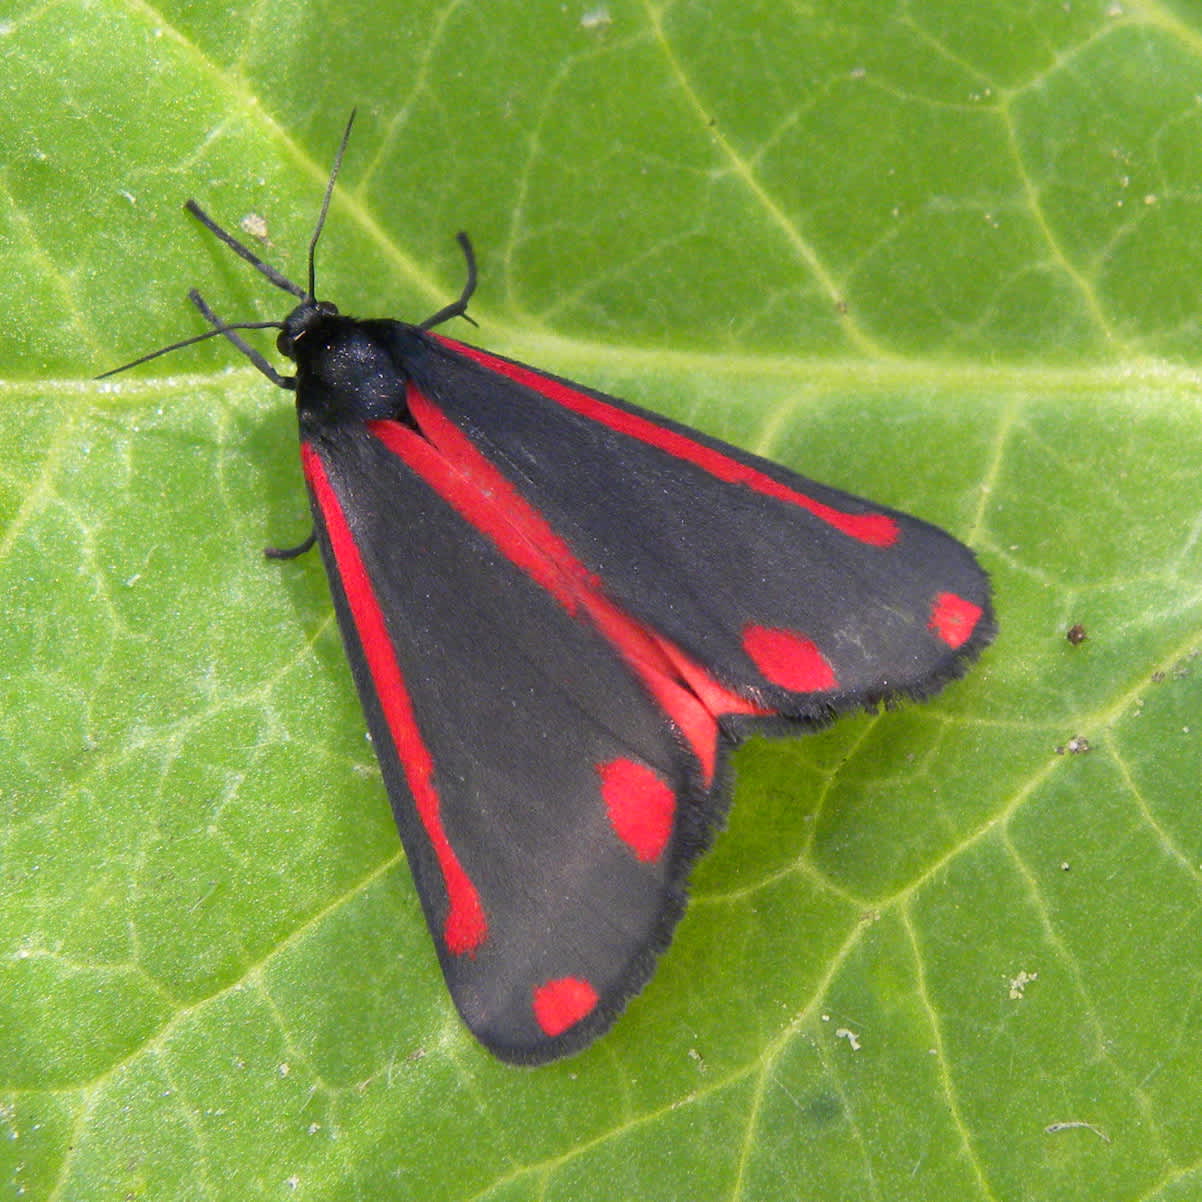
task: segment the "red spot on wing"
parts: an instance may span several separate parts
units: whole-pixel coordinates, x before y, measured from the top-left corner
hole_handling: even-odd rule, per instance
[[[318,504],[335,559],[339,577],[366,660],[371,678],[421,821],[440,868],[448,899],[448,911],[442,936],[453,955],[474,952],[484,941],[488,932],[487,919],[476,888],[458,860],[442,824],[439,795],[433,781],[433,761],[423,740],[377,597],[338,498],[317,452],[307,443],[301,443],[302,467]]]
[[[951,648],[957,649],[963,645],[972,634],[983,613],[982,608],[969,600],[949,592],[942,592],[937,595],[933,604],[928,627]]]
[[[550,594],[570,615],[588,618],[618,652],[680,732],[700,762],[707,784],[716,770],[719,713],[763,714],[767,712],[723,687],[682,651],[639,623],[605,595],[602,584],[543,517],[453,422],[411,384],[407,396],[409,409],[421,432],[393,421],[372,421],[367,426],[383,445],[397,455],[467,521],[492,541],[514,565]],[[697,680],[706,682],[703,691],[694,686]]]
[[[598,1003],[599,997],[595,989],[588,981],[579,978],[565,977],[548,981],[533,991],[533,1009],[536,1021],[543,1033],[551,1037],[558,1036],[590,1013]]]
[[[647,766],[630,759],[620,758],[597,765],[602,795],[613,830],[641,862],[654,862],[660,858],[670,838],[676,810],[676,793],[663,778]]]
[[[440,335],[433,335],[443,345],[531,389],[565,407],[617,432],[657,447],[673,457],[691,463],[725,482],[743,485],[759,493],[801,507],[841,533],[871,546],[888,547],[896,543],[900,532],[895,518],[879,513],[849,514],[827,505],[722,452],[697,441],[679,431],[668,429],[649,419],[582,392],[563,381],[551,379],[534,370]]]
[[[773,683],[793,691],[803,693],[827,691],[838,687],[838,681],[832,667],[814,642],[798,633],[787,629],[771,628],[752,624],[745,627],[743,634],[743,647],[763,676]]]

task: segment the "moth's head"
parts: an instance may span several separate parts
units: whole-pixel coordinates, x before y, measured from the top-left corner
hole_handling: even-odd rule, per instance
[[[286,317],[277,339],[277,347],[279,352],[295,362],[301,352],[297,345],[308,335],[311,343],[315,336],[320,337],[319,329],[322,324],[339,315],[337,307],[329,302],[318,302],[307,298]]]

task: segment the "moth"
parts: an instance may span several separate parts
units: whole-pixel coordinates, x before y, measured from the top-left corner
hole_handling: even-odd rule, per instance
[[[470,1032],[502,1061],[536,1065],[580,1050],[602,1033],[647,980],[685,909],[687,877],[725,815],[730,783],[726,756],[751,731],[815,731],[843,712],[929,696],[965,670],[996,633],[988,580],[969,548],[928,522],[809,480],[791,470],[602,392],[458,341],[438,329],[465,314],[477,280],[471,243],[459,234],[468,274],[461,296],[421,323],[348,317],[315,295],[315,252],[352,125],[347,123],[310,246],[307,287],[287,280],[189,200],[187,207],[213,234],[298,303],[281,322],[223,323],[197,293],[190,294],[212,328],[134,362],[213,336],[226,335],[273,383],[294,392],[314,533],[282,559],[319,546],[341,632],[398,827],[451,995]],[[278,348],[295,371],[282,375],[237,331],[276,327]]]

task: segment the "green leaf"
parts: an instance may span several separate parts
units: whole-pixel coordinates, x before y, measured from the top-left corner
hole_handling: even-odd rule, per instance
[[[0,20],[0,312],[0,463],[0,1189],[23,1198],[818,1199],[1183,1199],[1199,1195],[1202,765],[1202,394],[1198,382],[1202,23],[1185,4],[675,3],[509,0],[378,5],[17,3]],[[476,341],[609,390],[948,528],[976,547],[995,579],[1002,634],[971,676],[925,706],[844,720],[820,736],[744,747],[729,827],[695,875],[694,902],[654,980],[609,1035],[577,1059],[530,1072],[498,1065],[465,1035],[446,996],[363,729],[318,562],[264,563],[257,548],[300,539],[308,527],[288,403],[225,345],[204,344],[100,384],[94,374],[202,328],[185,297],[193,284],[229,319],[278,319],[289,303],[179,212],[190,194],[226,223],[266,231],[263,254],[298,278],[329,163],[351,104],[361,113],[318,260],[320,291],[351,312],[421,319],[458,292],[463,272],[453,233],[469,229],[481,255]]]

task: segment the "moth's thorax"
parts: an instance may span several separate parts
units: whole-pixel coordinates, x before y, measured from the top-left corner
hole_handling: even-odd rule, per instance
[[[305,302],[288,315],[278,341],[280,351],[296,362],[297,404],[301,419],[321,425],[400,417],[405,413],[405,378],[387,337],[388,327],[397,323],[364,321],[341,315],[332,304]]]

